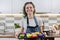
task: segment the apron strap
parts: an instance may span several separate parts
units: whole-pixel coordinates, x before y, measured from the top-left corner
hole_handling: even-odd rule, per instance
[[[34,15],[34,19],[37,26],[38,24],[36,17]]]
[[[29,20],[27,16],[27,26],[29,26]]]

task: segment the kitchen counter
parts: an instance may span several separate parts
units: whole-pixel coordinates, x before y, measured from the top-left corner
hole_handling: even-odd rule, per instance
[[[60,34],[52,33],[44,37],[44,40],[54,40],[56,38],[60,38]]]
[[[60,34],[52,33],[51,34],[46,36],[47,37],[60,37]]]
[[[51,33],[53,34],[45,36],[46,37],[52,37],[56,38],[59,37],[60,39],[60,34]],[[0,35],[0,38],[15,38],[15,36],[13,35]]]
[[[11,35],[0,35],[0,38],[15,38],[15,36]]]

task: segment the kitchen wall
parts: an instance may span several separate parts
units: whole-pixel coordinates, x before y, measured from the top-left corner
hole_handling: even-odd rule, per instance
[[[21,14],[16,14],[18,15],[14,14],[15,15],[11,14],[1,14],[0,17],[0,33],[4,34],[5,33],[10,34],[10,32],[12,36],[13,35],[15,34],[15,28],[14,23],[18,23],[19,25],[20,21],[21,17],[22,18]]]
[[[0,17],[0,22],[2,25],[0,26],[4,26],[2,28],[3,30],[5,26],[6,30],[9,29],[14,29],[14,23],[16,23],[20,24],[20,21],[23,16],[23,14],[1,14]],[[45,28],[44,26],[45,29],[49,29],[50,26],[53,26],[53,24],[60,24],[60,14],[36,14],[36,16],[42,19],[44,23]],[[0,29],[1,29],[1,28],[0,27]]]
[[[14,28],[14,23],[18,23],[19,24],[22,17],[23,16],[23,14],[0,14],[0,32],[2,32],[1,30],[3,30],[4,28],[7,28],[5,29],[6,34],[8,32],[9,33],[9,32],[12,32],[13,35],[15,28]],[[42,20],[44,21],[44,27],[45,27],[45,29],[48,29],[49,30],[49,26],[52,26],[53,24],[60,24],[60,14],[36,14],[36,16],[42,18]],[[0,38],[0,40],[19,40],[15,38]],[[55,38],[55,40],[60,39],[60,38]],[[8,29],[10,29],[9,31]],[[4,32],[4,31],[3,32]]]

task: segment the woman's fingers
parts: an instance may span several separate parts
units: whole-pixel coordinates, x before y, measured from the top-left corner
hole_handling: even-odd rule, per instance
[[[18,34],[15,34],[15,38],[18,38]]]

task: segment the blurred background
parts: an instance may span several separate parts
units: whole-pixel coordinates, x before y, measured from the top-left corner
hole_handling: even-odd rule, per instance
[[[43,12],[47,13],[45,12],[50,13],[51,12],[56,13],[60,13],[60,0],[0,0],[0,13],[4,13],[2,14],[7,13],[13,13],[13,14],[17,13],[21,13],[23,9],[23,6],[25,2],[30,2],[30,1],[34,3],[36,8],[36,12]]]
[[[37,12],[36,16],[42,18],[42,19],[44,23],[44,29],[45,31],[50,29],[48,28],[51,27],[55,24],[60,24],[60,0],[0,0],[0,34],[4,34],[2,35],[0,35],[0,37],[3,36],[3,37],[6,36],[8,37],[8,35],[11,36],[15,36],[15,32],[18,32],[19,30],[20,29],[16,29],[14,24],[17,23],[15,24],[20,24],[21,21],[19,20],[21,19],[23,15],[22,16],[23,11],[23,7],[26,2],[33,2],[35,6],[36,10],[36,14]],[[13,38],[0,38],[0,40],[18,40],[18,39],[11,37]],[[55,38],[55,40],[60,40],[60,38]]]

